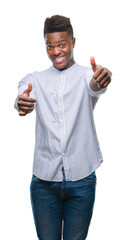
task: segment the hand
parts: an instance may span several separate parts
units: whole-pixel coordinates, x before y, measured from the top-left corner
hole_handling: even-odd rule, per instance
[[[101,89],[107,87],[110,82],[111,82],[111,78],[112,74],[108,69],[96,64],[94,57],[91,57],[90,60],[91,65],[94,72],[93,78],[92,78],[90,86],[96,90],[96,91]]]
[[[29,82],[28,87],[23,93],[24,94],[19,95],[17,99],[17,102],[19,110],[20,110],[19,113],[20,116],[25,116],[27,114],[32,112],[34,108],[34,103],[38,102],[37,101],[37,100],[30,97],[29,98],[30,94],[31,90],[32,92],[32,84],[30,83]]]

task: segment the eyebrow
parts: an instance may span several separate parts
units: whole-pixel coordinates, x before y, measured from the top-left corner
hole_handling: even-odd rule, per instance
[[[56,43],[64,42],[67,40],[63,39],[59,41]],[[53,44],[50,42],[46,42],[46,44]]]

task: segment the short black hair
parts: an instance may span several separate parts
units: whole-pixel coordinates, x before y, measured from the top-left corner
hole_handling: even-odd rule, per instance
[[[46,33],[61,32],[66,32],[72,36],[73,38],[73,28],[70,21],[70,18],[68,18],[64,16],[59,15],[55,15],[49,18],[46,18],[44,25],[44,37]]]

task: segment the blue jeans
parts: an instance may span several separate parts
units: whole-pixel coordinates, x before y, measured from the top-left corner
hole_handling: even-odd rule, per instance
[[[63,240],[82,240],[86,239],[93,211],[95,197],[96,181],[96,176],[94,171],[91,175],[78,181],[72,181],[66,182],[65,175],[62,182],[55,182],[40,180],[34,174],[32,177],[30,188],[32,209],[38,238],[40,240],[61,240],[62,224],[62,220],[64,221],[63,230]]]

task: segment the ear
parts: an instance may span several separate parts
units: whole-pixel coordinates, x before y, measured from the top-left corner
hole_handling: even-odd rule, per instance
[[[73,37],[72,41],[73,49],[75,45],[75,39],[76,41],[75,37]]]

